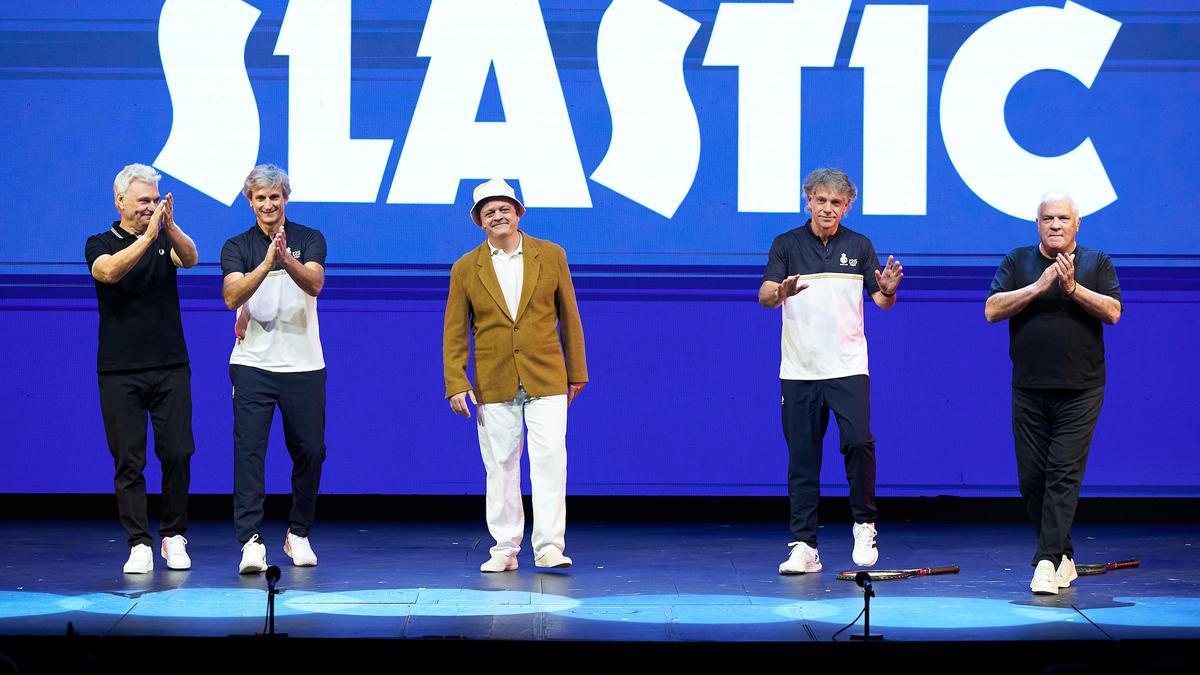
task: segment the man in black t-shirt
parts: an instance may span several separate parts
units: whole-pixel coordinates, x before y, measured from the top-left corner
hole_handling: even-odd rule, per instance
[[[148,165],[132,164],[124,168],[114,179],[114,203],[121,217],[108,230],[88,238],[84,252],[96,289],[100,322],[97,366],[101,408],[108,444],[115,461],[115,485],[120,519],[127,532],[130,551],[124,573],[149,573],[153,568],[144,476],[147,414],[154,426],[155,453],[161,462],[163,498],[160,553],[170,569],[189,569],[191,564],[186,551],[187,506],[191,456],[194,451],[189,359],[183,335],[175,269],[193,267],[199,259],[195,245],[173,220],[173,196],[160,200],[157,184],[161,176]]]
[[[1093,434],[1103,402],[1105,376],[1103,324],[1116,325],[1122,311],[1120,288],[1112,262],[1105,253],[1078,245],[1075,240],[1081,222],[1075,202],[1063,192],[1046,194],[1038,208],[1039,245],[1014,249],[1004,258],[992,282],[984,313],[989,323],[1009,319],[1010,355],[1013,362],[1013,429],[1020,490],[1037,538],[1031,589],[1035,594],[1057,594],[1077,577],[1070,533]]]

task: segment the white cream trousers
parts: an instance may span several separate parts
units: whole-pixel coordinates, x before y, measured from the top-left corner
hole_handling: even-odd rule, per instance
[[[519,552],[524,533],[524,512],[521,493],[521,460],[526,426],[528,430],[530,472],[534,521],[532,539],[535,556],[541,555],[549,547],[565,550],[566,425],[567,421],[567,399],[565,395],[531,398],[521,386],[515,398],[507,402],[484,404],[477,407],[477,424],[480,448],[486,471],[486,519],[489,530],[496,543],[490,550],[492,556],[513,556]]]

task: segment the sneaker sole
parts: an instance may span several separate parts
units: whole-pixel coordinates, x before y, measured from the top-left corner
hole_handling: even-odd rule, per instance
[[[823,567],[818,567],[815,569],[811,569],[800,571],[793,571],[789,570],[779,569],[779,575],[802,575],[807,574],[818,573],[822,571]]]
[[[557,564],[544,564],[535,560],[535,566],[540,568],[555,569],[562,569],[571,567],[574,561],[567,561],[561,562]]]
[[[307,560],[299,561],[293,556],[289,546],[285,542],[284,551],[285,555],[292,559],[293,566],[300,567],[312,567],[317,565],[317,561],[315,558],[310,561]]]
[[[152,565],[143,569],[131,569],[127,567],[123,568],[123,574],[145,574],[149,573],[153,571],[153,567]]]
[[[166,566],[168,570],[179,571],[186,571],[191,569],[191,565],[190,561],[187,565],[179,566],[173,565],[168,562]]]

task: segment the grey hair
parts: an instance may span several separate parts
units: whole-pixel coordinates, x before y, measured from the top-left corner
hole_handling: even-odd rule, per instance
[[[839,169],[823,167],[814,170],[808,174],[803,184],[803,190],[806,197],[811,197],[814,191],[819,187],[826,187],[848,198],[852,202],[857,198],[857,188],[845,172]]]
[[[132,182],[139,181],[157,185],[162,177],[157,171],[150,166],[138,163],[125,166],[116,176],[113,183],[114,197],[119,197],[127,192]]]
[[[1054,203],[1065,202],[1069,204],[1071,209],[1072,214],[1075,218],[1079,218],[1079,210],[1077,204],[1070,194],[1062,190],[1055,190],[1044,194],[1037,208],[1037,215],[1035,220],[1040,220],[1043,206],[1049,203]]]
[[[271,164],[264,164],[254,167],[245,180],[242,192],[248,199],[255,190],[274,187],[281,187],[285,198],[290,197],[290,182],[287,173],[277,165]]]

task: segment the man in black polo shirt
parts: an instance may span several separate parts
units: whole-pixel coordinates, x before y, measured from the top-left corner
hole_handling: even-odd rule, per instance
[[[84,253],[96,287],[99,315],[98,379],[102,414],[109,449],[115,460],[115,486],[120,520],[127,532],[130,550],[124,573],[147,573],[153,570],[152,539],[149,533],[144,477],[147,413],[154,427],[155,452],[162,467],[161,554],[170,569],[190,569],[191,562],[186,552],[187,506],[190,477],[190,458],[194,451],[189,359],[182,328],[176,277],[178,267],[190,268],[199,261],[195,244],[173,219],[173,197],[169,194],[161,202],[157,185],[162,176],[149,166],[131,163],[114,180],[114,204],[121,217],[106,231],[88,238]]]
[[[291,189],[287,174],[277,166],[268,164],[255,167],[246,179],[243,191],[255,215],[256,223],[246,231],[228,240],[222,249],[223,295],[227,307],[238,312],[235,327],[237,339],[230,358],[230,375],[234,391],[234,511],[236,535],[242,545],[241,574],[266,571],[266,550],[260,533],[265,495],[264,465],[269,431],[276,405],[280,409],[287,448],[293,462],[292,480],[293,502],[283,549],[296,566],[314,566],[318,560],[308,540],[314,520],[322,466],[326,454],[325,435],[326,371],[320,339],[316,299],[323,287],[326,243],[322,233],[286,219],[285,209]]]
[[[848,176],[838,169],[816,169],[808,175],[803,186],[810,218],[804,225],[776,237],[772,245],[758,298],[761,305],[768,308],[782,307],[781,381],[783,430],[789,449],[789,474],[790,524],[794,539],[788,559],[778,567],[781,574],[801,574],[821,571],[822,567],[817,549],[817,515],[822,447],[830,410],[837,416],[854,520],[852,559],[862,567],[877,563],[874,440],[869,428],[870,392],[862,308],[864,286],[877,306],[887,310],[895,304],[895,292],[903,276],[901,265],[890,257],[881,271],[871,240],[840,224],[858,193]]]
[[[1070,533],[1095,425],[1103,403],[1105,376],[1103,324],[1116,325],[1122,311],[1120,287],[1113,264],[1105,253],[1078,245],[1075,240],[1081,222],[1075,202],[1066,193],[1050,193],[1044,197],[1036,212],[1040,244],[1015,249],[1005,256],[992,282],[984,313],[989,323],[1009,319],[1010,355],[1013,362],[1013,427],[1020,491],[1038,539],[1030,588],[1036,594],[1057,594],[1077,577]]]

